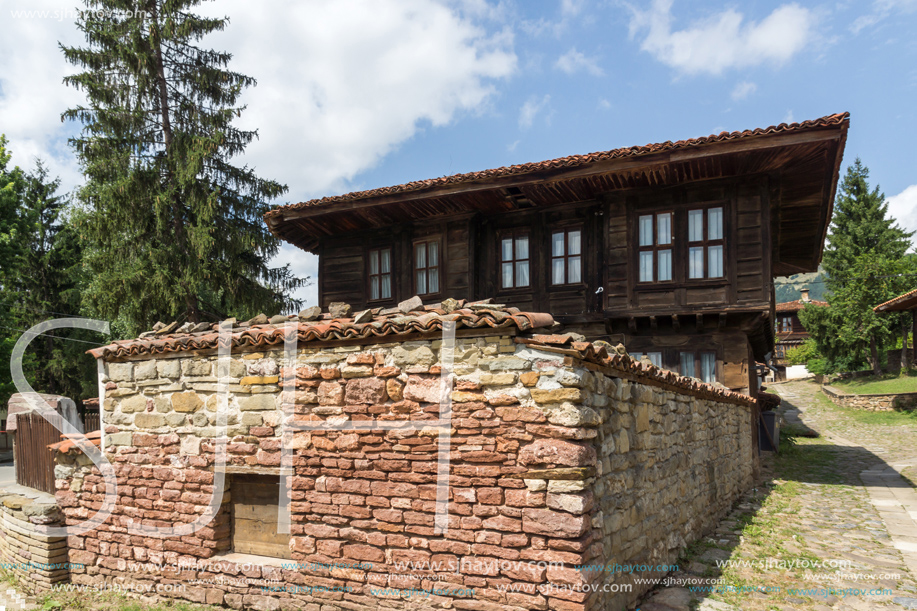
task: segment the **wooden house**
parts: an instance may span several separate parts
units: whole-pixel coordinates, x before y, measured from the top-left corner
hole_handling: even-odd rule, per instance
[[[786,359],[788,350],[801,346],[809,335],[799,318],[798,313],[805,307],[810,305],[819,306],[828,306],[827,302],[809,299],[808,289],[801,289],[801,299],[793,301],[776,304],[775,310],[776,316],[776,342],[774,354],[774,359],[778,368],[784,368],[789,364]]]
[[[623,342],[631,354],[643,354],[659,366],[745,392],[756,392],[755,363],[774,350],[774,277],[815,271],[821,258],[850,117],[845,113],[804,122],[607,151],[431,179],[288,205],[267,212],[266,221],[275,235],[319,257],[319,299],[322,306],[345,301],[357,309],[391,306],[416,294],[429,303],[445,298],[492,299],[530,311],[550,312],[567,330],[582,333],[587,339]]]

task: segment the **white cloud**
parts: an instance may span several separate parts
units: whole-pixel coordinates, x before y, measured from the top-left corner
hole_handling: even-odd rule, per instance
[[[540,100],[536,94],[529,97],[520,109],[519,120],[519,126],[523,129],[527,129],[531,127],[537,115],[548,107],[550,100],[550,95],[545,94]]]
[[[909,13],[917,11],[917,0],[874,0],[872,7],[872,12],[859,17],[851,24],[850,29],[854,34],[883,20],[895,13]]]
[[[794,115],[792,109],[789,109],[784,117],[783,122],[784,123],[793,123],[794,121]]]
[[[784,63],[806,46],[814,34],[814,13],[794,3],[784,4],[759,22],[746,22],[742,14],[731,8],[693,23],[687,28],[673,31],[672,0],[653,0],[651,7],[645,11],[631,6],[632,16],[630,27],[631,37],[642,35],[641,48],[651,54],[658,60],[686,74],[707,73],[717,75],[729,69],[744,68],[770,62],[778,64]]]
[[[517,139],[506,147],[508,152],[514,152],[517,148],[521,141],[521,140]]]
[[[756,91],[757,87],[755,83],[744,81],[736,85],[731,94],[732,99],[736,101],[743,100]]]
[[[917,231],[917,184],[908,187],[898,194],[886,198],[889,215],[895,218],[900,226],[908,231]]]
[[[559,18],[549,18],[541,17],[537,20],[525,20],[519,23],[520,29],[527,34],[534,37],[539,37],[546,33],[558,38],[567,30],[573,20],[581,14],[587,3],[587,0],[561,0],[560,7],[560,14]]]
[[[435,0],[352,0],[322,3],[284,4],[281,10],[266,10],[264,5],[241,0],[228,0],[206,9],[213,14],[231,14],[233,22],[207,44],[234,52],[233,69],[256,77],[259,84],[244,95],[249,108],[242,116],[239,125],[259,129],[260,140],[249,145],[245,160],[265,175],[289,183],[293,200],[348,189],[347,181],[374,165],[400,143],[412,137],[423,125],[444,126],[463,114],[482,111],[495,92],[494,81],[509,76],[517,69],[511,33],[505,30],[492,34]]]
[[[555,67],[570,75],[574,74],[580,71],[584,71],[595,76],[602,76],[604,73],[598,63],[596,58],[588,57],[578,51],[574,47],[559,58],[555,64]]]
[[[61,191],[69,191],[82,182],[78,166],[66,143],[67,136],[73,134],[74,126],[61,124],[60,113],[82,101],[82,95],[73,88],[62,85],[63,77],[77,72],[76,68],[67,63],[58,47],[58,40],[66,45],[80,44],[83,38],[74,25],[75,14],[64,15],[64,6],[57,0],[20,0],[15,4],[3,3],[4,30],[0,40],[0,116],[3,120],[0,129],[10,139],[9,148],[13,154],[13,164],[26,168],[32,167],[35,156],[44,159],[52,176],[60,176],[62,180]],[[46,11],[45,17],[38,16],[41,11]]]
[[[611,109],[612,105],[610,101],[605,98],[601,98],[598,103],[596,107],[602,110],[607,110]]]

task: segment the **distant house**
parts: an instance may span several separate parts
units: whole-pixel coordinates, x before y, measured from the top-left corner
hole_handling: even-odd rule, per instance
[[[776,304],[776,331],[775,358],[778,369],[788,367],[787,351],[800,345],[809,338],[809,334],[799,319],[798,313],[807,305],[828,306],[827,302],[809,299],[809,289],[801,289],[801,299],[793,301]]]

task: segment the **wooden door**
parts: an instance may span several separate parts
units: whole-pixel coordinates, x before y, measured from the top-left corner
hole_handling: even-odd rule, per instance
[[[288,559],[292,557],[289,546],[290,533],[278,533],[279,476],[272,475],[234,474],[232,477],[231,494],[233,529],[233,552],[244,553]]]

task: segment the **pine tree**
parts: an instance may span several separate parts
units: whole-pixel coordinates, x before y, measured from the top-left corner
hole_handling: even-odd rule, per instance
[[[9,368],[2,365],[10,362],[11,352],[18,336],[16,321],[10,306],[14,293],[13,285],[19,273],[21,260],[23,227],[19,212],[19,204],[24,184],[24,174],[19,167],[8,168],[11,154],[7,148],[7,141],[4,135],[0,134],[0,405],[6,405],[10,397],[15,390]]]
[[[86,301],[97,315],[125,321],[131,334],[147,329],[157,320],[247,317],[262,311],[272,312],[299,306],[289,293],[306,282],[293,277],[288,267],[270,268],[267,261],[278,251],[279,241],[271,235],[261,217],[269,208],[267,202],[282,195],[287,187],[231,163],[258,134],[234,128],[231,121],[243,111],[237,100],[244,89],[255,84],[254,79],[227,69],[232,55],[195,46],[206,34],[224,29],[229,19],[202,18],[190,12],[201,0],[146,0],[132,4],[114,0],[88,0],[78,24],[88,40],[88,47],[62,47],[66,59],[85,70],[64,80],[85,93],[89,104],[67,110],[62,117],[83,122],[82,135],[71,140],[88,182],[78,195],[88,212],[81,230],[89,240],[85,259],[92,275]]]
[[[858,369],[869,363],[878,374],[884,352],[893,346],[901,327],[901,315],[879,314],[872,311],[873,307],[913,288],[915,267],[913,258],[905,257],[913,233],[902,230],[888,214],[888,206],[878,186],[871,191],[868,182],[868,169],[858,157],[848,169],[839,189],[823,261],[827,273],[828,307],[807,306],[799,314],[801,321],[816,343],[818,350],[827,360],[828,369],[832,371]]]
[[[823,266],[828,275],[828,289],[834,291],[851,277],[859,275],[856,264],[857,258],[869,254],[882,256],[890,260],[897,260],[902,258],[911,244],[912,232],[906,232],[897,225],[894,218],[888,217],[888,205],[878,186],[870,192],[868,181],[869,169],[857,158],[847,171],[842,181],[835,203],[831,227],[824,253]]]
[[[25,329],[45,320],[79,315],[84,278],[80,239],[74,227],[69,197],[57,195],[60,179],[51,179],[44,164],[37,159],[35,169],[27,173],[20,208],[20,215],[24,228],[21,271],[17,279],[16,299],[11,308],[19,327]],[[85,352],[89,341],[97,342],[102,338],[92,332],[62,329],[33,340],[27,353],[29,360],[24,369],[32,386],[42,392],[64,395],[76,400],[97,395],[95,362]]]

